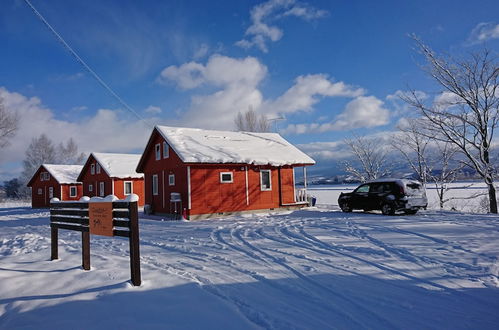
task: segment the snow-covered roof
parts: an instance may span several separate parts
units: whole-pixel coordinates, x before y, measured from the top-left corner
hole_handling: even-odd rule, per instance
[[[83,167],[82,165],[72,165],[46,164],[41,165],[46,169],[55,180],[60,184],[72,184],[77,183],[77,179]]]
[[[183,162],[190,163],[242,163],[247,164],[280,166],[298,164],[315,164],[314,160],[304,153],[288,142],[277,133],[265,133],[243,132],[209,130],[161,126],[155,127],[177,154]]]
[[[100,164],[103,169],[108,175],[109,177],[118,178],[143,178],[144,175],[136,172],[136,168],[141,157],[141,155],[137,154],[129,154],[107,153],[92,153],[92,155],[96,161]]]

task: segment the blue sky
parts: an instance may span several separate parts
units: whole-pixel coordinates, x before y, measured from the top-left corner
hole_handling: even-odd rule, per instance
[[[407,35],[413,32],[439,52],[466,53],[485,44],[493,50],[499,49],[499,3],[495,1],[307,1],[280,0],[258,1],[50,1],[31,0],[34,6],[81,56],[147,123],[232,130],[234,115],[250,107],[270,117],[285,116],[286,120],[278,122],[277,130],[290,141],[308,152],[325,167],[343,156],[341,140],[354,134],[376,134],[392,131],[397,123],[409,110],[401,106],[393,95],[410,87],[435,95],[440,91],[423,73],[418,66],[423,60],[414,50],[414,43]],[[32,137],[45,133],[56,141],[63,141],[72,136],[84,152],[141,152],[150,131],[148,124],[139,122],[102,88],[62,46],[22,0],[4,0],[0,14],[0,94],[6,106],[20,114],[22,121],[17,137],[10,146],[0,152],[0,180],[19,174],[24,152]]]

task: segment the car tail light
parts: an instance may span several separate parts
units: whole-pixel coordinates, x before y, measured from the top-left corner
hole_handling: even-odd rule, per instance
[[[405,193],[404,188],[405,187],[401,185],[399,186],[400,192],[400,194],[404,195]]]

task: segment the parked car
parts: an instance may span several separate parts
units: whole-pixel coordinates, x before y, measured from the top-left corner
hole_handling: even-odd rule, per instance
[[[372,210],[381,210],[384,215],[392,215],[396,212],[402,211],[408,214],[415,214],[418,210],[427,206],[427,199],[425,190],[421,182],[413,180],[401,179],[379,179],[379,180],[368,182],[359,186],[352,193],[341,193],[338,199],[338,204],[343,212],[350,212],[356,209],[367,211]]]

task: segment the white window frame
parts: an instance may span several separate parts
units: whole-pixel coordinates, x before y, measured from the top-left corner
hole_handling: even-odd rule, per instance
[[[38,195],[42,195],[43,191],[43,189],[42,188],[38,188],[37,193]]]
[[[271,170],[267,169],[262,169],[264,170],[260,170],[260,185],[261,191],[271,191],[272,189],[272,183],[271,174]],[[264,188],[263,181],[263,173],[265,172],[269,173],[269,188]]]
[[[101,172],[101,167],[99,163],[96,163],[96,174],[100,174]]]
[[[101,197],[105,197],[105,182],[99,182],[99,196]]]
[[[91,175],[94,175],[95,173],[95,164],[91,164],[90,167],[90,171]]]
[[[163,159],[165,159],[169,158],[169,146],[167,142],[165,140],[163,143]]]
[[[175,186],[175,174],[169,174],[168,179],[169,186]]]
[[[152,175],[152,191],[153,195],[158,195],[159,191],[159,185],[158,187],[159,182],[158,180],[158,176],[159,175],[156,174]]]
[[[233,172],[220,172],[220,183],[233,183]],[[230,181],[223,180],[223,175],[230,175]]]
[[[49,187],[49,197],[50,199],[54,197],[54,191],[53,187]]]
[[[123,192],[124,190],[124,195],[129,195],[133,194],[133,182],[131,181],[124,181]],[[130,192],[128,193],[126,192],[126,188],[127,184],[130,184]]]
[[[159,143],[155,145],[155,160],[160,160],[161,158],[161,143],[160,145]]]
[[[69,197],[73,197],[71,198],[77,197],[77,187],[75,186],[70,186],[69,189]],[[74,194],[72,194],[72,190],[74,189]]]
[[[89,192],[93,192],[93,184],[89,184],[88,186],[88,190]]]

